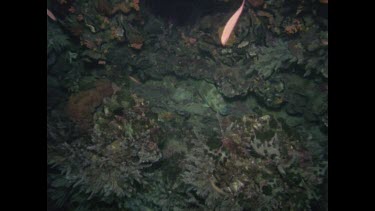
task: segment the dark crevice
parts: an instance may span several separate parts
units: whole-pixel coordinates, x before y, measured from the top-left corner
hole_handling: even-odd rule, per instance
[[[228,4],[222,1],[214,0],[143,0],[144,8],[148,9],[151,13],[167,22],[169,22],[179,26],[186,25],[191,25],[195,24],[197,20],[202,17],[209,14],[216,13],[224,9],[228,11]]]

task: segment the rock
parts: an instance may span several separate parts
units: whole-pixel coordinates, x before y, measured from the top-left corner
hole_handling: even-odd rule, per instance
[[[245,96],[247,93],[250,85],[249,81],[251,80],[243,76],[247,75],[246,74],[244,69],[236,67],[222,66],[216,70],[214,77],[215,84],[217,85],[219,91],[225,96],[231,98],[237,96]]]
[[[256,8],[257,8],[263,5],[264,4],[264,0],[248,0],[248,1],[251,5],[252,6]]]
[[[288,96],[288,103],[286,107],[286,112],[290,115],[299,115],[303,114],[305,110],[307,105],[307,98],[299,94],[292,94]]]
[[[162,22],[158,19],[154,18],[150,18],[148,22],[145,24],[144,28],[143,28],[146,33],[151,35],[158,34],[162,34],[163,32],[164,26],[163,22]]]
[[[227,115],[228,113],[228,108],[224,99],[220,93],[214,85],[204,81],[200,83],[198,90],[199,94],[205,102],[207,106],[213,110],[214,111],[221,114],[222,115]]]
[[[243,48],[249,45],[249,41],[243,41],[237,46],[239,48]]]

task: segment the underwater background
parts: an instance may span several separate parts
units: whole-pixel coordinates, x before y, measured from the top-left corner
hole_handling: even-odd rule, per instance
[[[328,0],[47,0],[47,210],[210,210],[328,210]],[[223,44],[221,39],[232,16],[237,11],[241,12],[227,41]]]

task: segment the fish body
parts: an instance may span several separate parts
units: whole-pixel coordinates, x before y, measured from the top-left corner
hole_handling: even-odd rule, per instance
[[[221,38],[221,43],[224,47],[227,42],[234,28],[235,27],[238,20],[243,10],[244,6],[245,0],[243,0],[243,1],[240,7],[232,16],[227,22],[222,33]]]
[[[47,16],[51,18],[52,20],[56,21],[57,20],[53,13],[48,9],[47,10]]]

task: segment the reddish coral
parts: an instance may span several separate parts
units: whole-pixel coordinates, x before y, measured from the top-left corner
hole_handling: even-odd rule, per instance
[[[72,6],[67,10],[71,13],[75,13],[76,11],[76,9]]]
[[[82,44],[84,45],[89,49],[93,49],[97,47],[94,41],[88,40],[84,40]]]
[[[125,14],[129,13],[131,9],[129,5],[128,6],[125,2],[121,2],[121,3],[115,5],[112,10],[111,13],[114,14],[119,11],[120,11]]]
[[[301,31],[303,28],[301,23],[298,19],[294,19],[292,24],[285,27],[285,31],[288,35],[292,35],[297,33]]]
[[[131,43],[130,47],[134,49],[140,50],[142,48],[143,44],[144,43]]]
[[[192,37],[185,36],[185,35],[182,31],[181,36],[181,37],[185,44],[189,46],[192,45],[194,45],[197,41],[197,39]]]
[[[114,14],[118,12],[119,11],[125,14],[129,13],[131,10],[132,7],[137,13],[140,9],[139,4],[139,0],[134,0],[131,2],[121,2],[116,4],[113,8],[111,12],[111,14]]]
[[[103,60],[99,60],[98,63],[100,65],[105,65],[106,63],[107,62]]]
[[[66,109],[66,111],[71,120],[77,124],[81,129],[85,131],[89,129],[92,125],[92,114],[99,105],[101,105],[102,101],[105,97],[111,96],[113,94],[113,90],[111,82],[106,80],[102,80],[97,82],[95,88],[77,93],[77,94],[70,96]]]
[[[139,0],[133,0],[133,1],[132,7],[137,11],[141,10],[140,9],[139,4]]]

